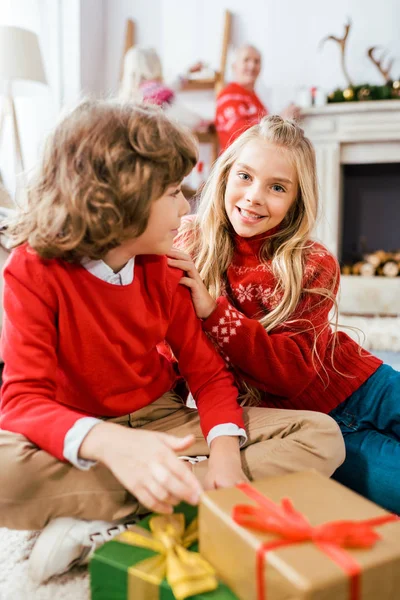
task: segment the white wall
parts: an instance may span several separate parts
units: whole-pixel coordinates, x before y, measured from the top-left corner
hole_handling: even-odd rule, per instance
[[[200,58],[217,68],[220,51],[223,11],[227,8],[234,13],[232,42],[234,47],[248,41],[260,48],[263,56],[263,71],[259,81],[259,93],[273,111],[278,110],[295,97],[300,87],[320,86],[328,91],[337,86],[344,87],[345,81],[341,72],[338,45],[328,41],[323,50],[318,50],[318,44],[325,35],[332,34],[341,36],[348,16],[352,17],[353,25],[348,42],[348,69],[355,82],[382,83],[381,75],[365,55],[368,46],[383,45],[396,60],[393,73],[400,77],[400,37],[397,32],[400,21],[400,0],[336,0],[332,2],[325,0],[198,0],[104,0],[106,9],[106,64],[104,87],[109,90],[116,90],[122,48],[125,19],[129,17],[136,21],[138,44],[155,46],[161,52],[165,70],[169,76],[175,75]]]
[[[103,0],[80,0],[80,20],[78,34],[79,46],[80,82],[81,94],[103,95],[105,78],[104,73],[104,67],[106,59],[106,41],[107,31],[105,27],[105,23],[104,14],[105,8]],[[63,0],[64,4],[71,0]]]

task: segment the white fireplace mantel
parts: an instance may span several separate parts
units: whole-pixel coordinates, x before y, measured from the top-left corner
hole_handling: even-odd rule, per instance
[[[313,143],[316,151],[321,210],[316,235],[337,257],[339,248],[342,201],[341,166],[347,164],[400,163],[400,100],[387,100],[328,104],[322,107],[303,110],[304,118],[302,125],[306,134]]]

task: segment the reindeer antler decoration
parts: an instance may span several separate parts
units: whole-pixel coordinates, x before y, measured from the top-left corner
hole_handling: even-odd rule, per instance
[[[383,60],[385,56],[386,52],[385,50],[381,55],[380,61],[374,57],[374,51],[380,46],[375,46],[369,48],[367,52],[368,55],[371,60],[376,66],[384,78],[387,84],[391,80],[390,73],[394,60],[395,59],[391,59],[388,64],[386,69],[383,68]]]
[[[348,21],[345,25],[345,29],[344,36],[340,38],[336,36],[330,35],[322,39],[319,45],[321,48],[327,40],[332,40],[338,43],[340,47],[341,51],[341,64],[343,72],[349,86],[353,85],[352,81],[348,73],[345,60],[345,56],[346,44],[349,34],[352,23],[349,18]]]

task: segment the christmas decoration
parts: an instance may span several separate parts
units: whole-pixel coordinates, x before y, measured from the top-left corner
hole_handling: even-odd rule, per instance
[[[382,85],[371,85],[366,83],[364,84],[352,86],[345,89],[337,89],[330,93],[327,98],[328,103],[356,101],[383,100],[400,99],[400,81],[398,80]]]
[[[368,57],[378,69],[386,82],[381,85],[371,85],[367,83],[356,85],[353,82],[348,72],[345,59],[346,45],[352,24],[350,18],[345,25],[345,31],[342,38],[332,35],[327,36],[322,39],[319,46],[322,47],[327,40],[333,40],[339,44],[341,52],[341,65],[343,73],[348,85],[345,89],[338,88],[329,94],[327,98],[328,103],[362,101],[381,100],[400,99],[400,78],[393,80],[390,73],[394,60],[390,59],[385,68],[383,62],[386,55],[384,50],[379,60],[375,55],[379,46],[373,46],[368,48],[367,53]]]
[[[349,18],[347,25],[345,23],[345,32],[343,37],[341,38],[331,35],[327,36],[321,40],[320,45],[320,49],[324,45],[327,40],[331,40],[336,42],[339,44],[341,52],[341,64],[344,75],[348,83],[349,87],[353,87],[353,83],[350,77],[346,66],[345,55],[346,45],[352,23]]]
[[[388,65],[386,69],[383,68],[383,60],[385,52],[381,55],[381,59],[377,60],[374,56],[374,52],[377,47],[370,47],[367,52],[368,55],[371,60],[377,67],[379,71],[384,77],[386,83],[391,82],[390,71],[394,61],[393,59],[390,60]]]
[[[354,96],[354,90],[351,88],[346,88],[343,92],[343,97],[347,100],[353,100]]]

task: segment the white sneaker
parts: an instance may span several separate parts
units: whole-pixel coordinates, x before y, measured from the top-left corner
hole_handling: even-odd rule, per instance
[[[88,521],[67,517],[61,517],[53,520],[44,528],[37,540],[31,553],[28,567],[30,576],[36,583],[42,583],[51,577],[65,572],[76,565],[87,563],[95,549],[129,528],[129,525],[135,522],[134,518],[123,523],[111,523],[103,521]]]

